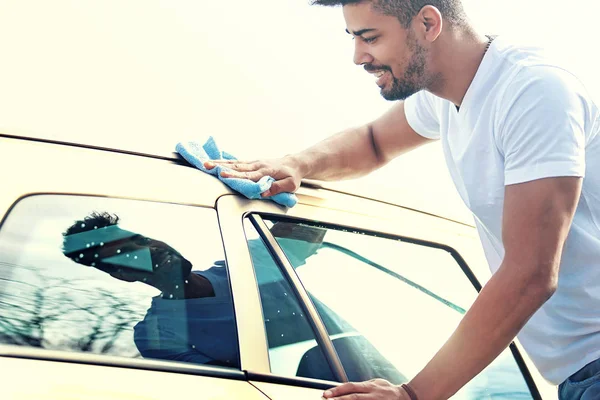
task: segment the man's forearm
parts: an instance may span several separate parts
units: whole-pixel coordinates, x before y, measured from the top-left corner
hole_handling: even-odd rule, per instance
[[[373,136],[371,125],[366,125],[361,127],[347,130],[339,133],[299,153],[285,157],[300,170],[303,178],[322,180],[337,180],[355,178],[365,175],[380,167],[385,163],[381,157]]]
[[[416,392],[420,400],[447,399],[473,378],[495,359],[510,343],[522,327],[535,312],[553,294],[551,279],[524,272],[519,276],[515,272],[518,268],[511,268],[513,272],[501,267],[484,288],[451,337],[424,369],[409,383]]]

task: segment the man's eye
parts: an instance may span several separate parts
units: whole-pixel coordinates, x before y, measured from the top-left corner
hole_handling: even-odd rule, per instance
[[[372,37],[370,38],[362,38],[363,41],[368,44],[374,43],[377,38],[378,37]]]

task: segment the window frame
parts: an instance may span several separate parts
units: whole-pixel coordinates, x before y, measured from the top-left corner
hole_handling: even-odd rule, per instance
[[[102,366],[128,369],[166,372],[242,381],[248,381],[248,377],[243,368],[232,368],[173,361],[165,361],[156,359],[134,358],[61,350],[55,350],[0,343],[0,358],[14,358]],[[28,193],[21,195],[12,202],[0,219],[0,232],[4,226],[8,218],[20,202],[33,197],[60,196],[111,199],[133,202],[162,204],[167,205],[205,209],[214,212],[217,222],[215,229],[220,234],[220,221],[218,212],[214,206],[204,205],[196,205],[155,200],[151,199],[69,192],[59,192],[46,191]],[[240,335],[236,318],[237,312],[235,302],[232,295],[232,304],[239,356],[241,359]],[[231,273],[228,268],[228,279],[231,289]],[[225,244],[221,235],[220,240],[225,254]]]
[[[478,294],[483,287],[465,260],[455,248],[446,244],[399,235],[392,234],[343,224],[318,221],[295,216],[290,216],[267,212],[249,212],[244,215],[252,224],[267,247],[273,259],[282,271],[288,282],[296,294],[304,309],[318,344],[322,349],[323,353],[335,375],[346,378],[336,383],[345,382],[348,380],[344,371],[341,375],[338,368],[344,370],[330,338],[326,331],[323,323],[299,278],[286,256],[267,226],[265,220],[307,224],[312,226],[336,230],[345,229],[355,233],[399,241],[446,251],[452,256]],[[529,390],[533,399],[543,399],[520,351],[513,340],[509,346],[510,351]],[[280,381],[274,373],[271,378],[279,382],[290,381],[289,377],[282,377]],[[311,381],[305,378],[291,378],[295,381]]]

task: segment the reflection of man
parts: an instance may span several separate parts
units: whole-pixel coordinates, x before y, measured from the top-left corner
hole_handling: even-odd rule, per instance
[[[122,229],[118,225],[119,217],[104,213],[93,213],[82,220],[74,223],[64,234],[63,253],[77,263],[97,268],[117,279],[129,282],[142,282],[158,289],[162,294],[152,299],[152,304],[144,319],[134,327],[134,339],[139,351],[144,357],[227,366],[239,366],[236,332],[233,317],[233,309],[224,262],[217,262],[215,266],[206,271],[192,271],[192,264],[177,251],[165,243]]]
[[[75,262],[96,268],[120,280],[128,282],[142,282],[158,289],[162,294],[153,298],[145,318],[134,327],[134,339],[137,347],[143,357],[226,366],[239,366],[236,332],[229,283],[224,261],[216,261],[213,267],[203,271],[192,271],[192,264],[177,251],[165,243],[118,227],[119,217],[105,213],[93,213],[81,221],[77,221],[64,233],[63,253]],[[303,312],[297,302],[288,297],[286,287],[274,261],[260,240],[250,240],[249,245],[257,271],[257,277],[261,290],[267,333],[272,347],[313,338],[313,333],[308,324],[286,319],[293,316],[300,317]],[[292,224],[281,224],[274,225],[273,231],[285,240],[286,235],[302,235],[305,241],[295,241],[288,254],[294,267],[302,266],[306,259],[316,252],[326,231],[305,229],[302,233]],[[340,321],[326,313],[322,313],[332,334],[343,332]]]
[[[173,248],[162,242],[122,229],[118,225],[118,217],[105,213],[94,213],[82,220],[76,222],[64,233],[63,253],[75,262],[96,268],[126,282],[142,282],[161,290],[161,295],[155,297],[143,320],[134,327],[134,339],[137,347],[143,357],[224,366],[239,367],[237,341],[230,289],[224,261],[217,261],[213,267],[204,271],[192,271],[192,264]],[[314,333],[294,296],[288,296],[292,291],[263,242],[259,239],[248,242],[260,291],[267,336],[270,348],[281,347],[301,342],[314,341]],[[384,378],[397,383],[405,381],[404,376],[367,341],[359,335],[333,340],[349,377],[356,379]],[[304,265],[307,258],[316,254],[327,230],[307,227],[292,223],[278,222],[271,228],[294,269]],[[330,380],[336,380],[319,348],[315,347],[303,356],[297,371],[298,376]],[[310,296],[330,335],[354,333],[354,329],[319,300]]]

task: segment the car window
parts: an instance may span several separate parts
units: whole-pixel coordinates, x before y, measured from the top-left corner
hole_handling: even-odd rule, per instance
[[[292,377],[307,377],[333,381],[337,380],[326,361],[321,349],[317,344],[314,334],[299,300],[255,229],[249,221],[245,219],[245,228],[250,253],[258,284],[268,345],[271,372],[278,375]],[[309,374],[299,368],[301,359],[310,348],[319,355],[321,362],[316,366],[317,374]],[[325,321],[329,329],[333,332],[340,333],[347,329],[342,321],[333,319]]]
[[[423,368],[450,336],[478,293],[449,251],[398,239],[393,239],[328,227],[322,227],[320,236],[309,233],[317,227],[300,223],[271,220],[268,225],[301,281],[313,299],[323,305],[319,313],[326,312],[345,322],[341,332],[328,332],[350,381],[365,380],[380,377],[398,383],[412,378]],[[492,364],[458,393],[454,398],[461,399],[493,398],[498,399],[532,398],[526,383],[511,352],[507,350]],[[310,247],[312,253],[300,264],[295,262],[297,251]],[[313,356],[308,352],[309,359],[302,359],[303,364],[309,364]],[[304,370],[310,370],[310,365],[303,365]]]
[[[239,368],[238,344],[227,270],[215,210],[196,207],[97,197],[54,195],[38,195],[24,198],[14,206],[0,228],[0,343],[56,350],[137,358],[146,358]]]

